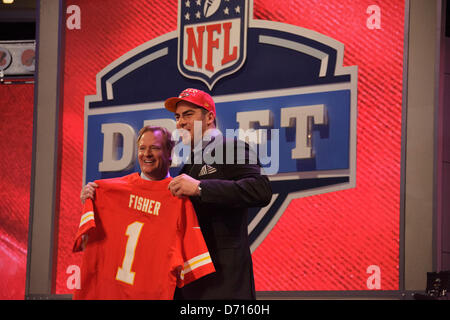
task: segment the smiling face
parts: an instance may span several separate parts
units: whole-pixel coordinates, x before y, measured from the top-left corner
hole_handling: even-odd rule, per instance
[[[142,135],[138,142],[138,158],[141,171],[149,178],[153,180],[159,180],[163,179],[167,176],[171,161],[171,153],[166,148],[163,135],[160,131],[145,131]]]

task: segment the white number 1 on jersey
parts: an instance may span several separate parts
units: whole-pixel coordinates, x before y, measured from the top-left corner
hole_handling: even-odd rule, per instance
[[[128,238],[126,246],[125,255],[123,261],[122,266],[118,268],[116,276],[116,280],[117,280],[133,285],[134,283],[135,272],[131,271],[131,269],[133,262],[136,248],[142,227],[143,227],[144,223],[138,222],[137,221],[127,226],[125,235],[129,237]]]

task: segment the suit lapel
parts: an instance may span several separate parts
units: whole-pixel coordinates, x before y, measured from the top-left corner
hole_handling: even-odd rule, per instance
[[[201,167],[202,164],[194,164],[190,161],[191,163],[184,164],[180,172],[180,174],[184,173],[190,176],[195,178],[198,177],[198,174],[200,170],[198,167],[202,168]],[[193,159],[193,153],[191,153],[190,158],[191,159]]]
[[[210,140],[208,141],[202,141],[202,152],[201,163],[199,164],[195,163],[195,164],[191,162],[190,164],[188,163],[183,166],[179,174],[183,173],[187,174],[192,177],[194,178],[198,178],[201,170],[204,164],[203,154],[206,147],[213,142],[217,138],[219,138],[219,135],[215,134],[216,135],[212,135]],[[194,159],[194,154],[192,151],[190,155],[190,160]]]

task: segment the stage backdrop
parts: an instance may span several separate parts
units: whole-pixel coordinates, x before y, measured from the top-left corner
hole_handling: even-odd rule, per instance
[[[10,85],[0,84],[0,159],[0,215],[0,300],[7,299],[23,300],[25,296],[29,214],[32,152],[34,84],[14,84]]]
[[[286,1],[264,0],[185,0],[181,1],[67,0],[66,4],[63,91],[62,147],[56,294],[68,294],[78,285],[81,254],[72,254],[73,239],[79,224],[81,206],[79,196],[83,182],[127,174],[138,169],[133,149],[137,131],[146,123],[156,123],[174,129],[173,115],[163,108],[162,101],[189,86],[210,92],[216,102],[219,129],[225,134],[227,129],[255,129],[256,148],[272,183],[274,194],[269,206],[260,210],[253,209],[248,220],[257,291],[399,290],[400,181],[402,88],[405,0],[294,0]],[[174,176],[179,168],[173,167],[171,171]]]

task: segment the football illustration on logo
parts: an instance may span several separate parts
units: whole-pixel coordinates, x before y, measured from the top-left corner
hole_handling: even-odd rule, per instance
[[[203,12],[205,17],[207,18],[211,16],[218,10],[220,6],[221,0],[206,0],[204,4],[204,7]]]

